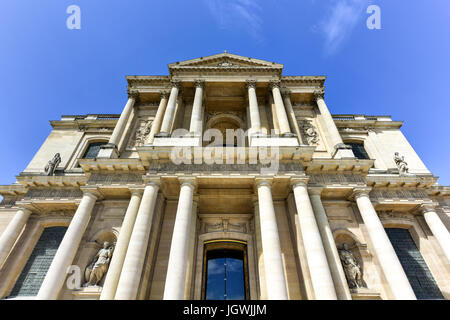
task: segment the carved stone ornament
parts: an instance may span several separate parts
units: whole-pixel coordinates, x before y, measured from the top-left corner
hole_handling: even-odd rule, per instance
[[[142,126],[142,125],[138,127],[135,133],[134,142],[135,142],[134,145],[136,146],[140,146],[144,145],[150,133],[152,124],[154,122],[151,120],[149,120],[145,122],[144,126]]]
[[[365,287],[363,280],[363,275],[361,266],[351,250],[348,245],[349,244],[344,243],[340,249],[338,249],[340,259],[347,279],[348,284],[350,289],[354,289],[358,288]]]
[[[50,160],[48,162],[46,166],[45,167],[45,173],[47,176],[51,176],[55,174],[54,173],[56,169],[60,163],[61,162],[61,158],[59,153],[56,153],[54,157]]]
[[[226,60],[225,60],[221,62],[216,66],[223,67],[231,67],[235,66],[234,64]]]
[[[401,175],[407,175],[409,170],[408,165],[404,159],[404,156],[400,156],[398,152],[395,152],[394,157],[394,161],[398,168],[400,176]]]
[[[103,248],[98,251],[91,262],[86,268],[85,273],[85,279],[86,283],[84,285],[85,287],[90,286],[98,286],[98,285],[106,273],[108,269],[112,256],[114,248],[114,244],[112,245],[108,242],[104,242]]]
[[[324,94],[325,94],[324,90],[316,90],[318,91],[314,91],[314,96],[316,100],[320,99],[324,99]]]
[[[301,120],[300,125],[304,135],[306,138],[308,145],[317,145],[319,141],[319,136],[317,131],[310,121],[306,120]]]

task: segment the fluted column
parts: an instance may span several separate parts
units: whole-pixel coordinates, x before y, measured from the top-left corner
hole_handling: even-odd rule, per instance
[[[320,113],[319,119],[322,119],[323,126],[325,127],[325,133],[331,143],[333,149],[333,158],[354,158],[353,152],[349,146],[345,145],[342,139],[334,121],[330,112],[324,100],[324,90],[320,90],[313,93]]]
[[[181,178],[180,181],[181,186],[176,216],[172,237],[165,286],[163,300],[180,300],[184,299],[188,253],[189,243],[190,226],[192,222],[192,217],[193,199],[195,187],[195,178]]]
[[[362,188],[360,189],[355,189],[353,195],[368,233],[380,266],[389,285],[390,289],[396,300],[412,300],[416,299],[415,295],[393,247],[377,214],[370,200],[369,195],[370,189],[366,188]]]
[[[154,140],[154,136],[160,132],[160,130],[162,122],[165,112],[167,104],[169,94],[165,91],[161,91],[161,96],[160,103],[158,107],[157,112],[153,121],[149,135],[148,142],[149,144],[153,144]]]
[[[162,135],[169,136],[171,132],[171,129],[175,114],[178,95],[180,87],[180,82],[178,81],[173,81],[171,82],[172,86],[169,98],[163,119],[160,131],[161,136]]]
[[[306,182],[300,179],[293,179],[292,183],[298,218],[307,259],[316,300],[336,300],[337,296],[322,240],[321,236],[308,193]]]
[[[23,228],[27,222],[31,212],[30,210],[24,208],[20,208],[15,214],[13,218],[9,223],[5,230],[3,232],[0,237],[0,270],[7,258],[14,244],[18,238]]]
[[[331,228],[329,224],[327,215],[323,206],[321,198],[321,194],[322,188],[309,188],[308,191],[315,216],[322,240],[323,245],[336,291],[337,297],[340,300],[351,300],[352,298],[347,282],[344,270],[342,266],[337,248],[334,239]]]
[[[285,273],[283,265],[282,255],[278,230],[274,206],[272,196],[270,180],[262,179],[257,179],[256,184],[258,196],[259,218],[259,222],[261,230],[261,234],[265,273],[267,290],[269,300],[288,300]]]
[[[71,265],[78,249],[80,243],[88,224],[97,199],[96,195],[88,191],[84,193],[81,201],[60,244],[44,279],[37,296],[38,300],[56,300],[60,291],[64,284],[68,267]]]
[[[142,196],[142,190],[133,190],[129,204],[126,212],[123,221],[111,261],[105,279],[100,298],[100,300],[113,300],[115,296],[116,291],[126,254],[138,211]]]
[[[275,106],[278,122],[280,129],[280,133],[283,135],[291,135],[291,131],[288,118],[283,101],[280,90],[280,82],[278,81],[271,81],[270,86],[272,90],[273,98]]]
[[[440,245],[443,251],[449,262],[450,262],[450,234],[448,230],[442,221],[439,217],[435,210],[435,207],[433,206],[422,205],[420,209],[424,217],[427,224]]]
[[[306,143],[302,141],[302,138],[300,130],[293,108],[290,97],[290,91],[285,88],[282,90],[282,94],[284,103],[288,117],[289,122],[290,126],[294,132],[297,136],[300,143],[301,144],[306,144]]]
[[[258,103],[257,101],[256,90],[256,81],[254,80],[248,80],[247,79],[246,84],[248,91],[249,109],[250,119],[252,134],[261,133],[261,122]]]
[[[132,300],[136,299],[138,289],[142,273],[143,266],[147,249],[149,237],[153,221],[157,197],[159,189],[159,179],[156,178],[149,181],[145,188],[131,235],[117,288],[115,296],[115,300]]]
[[[196,80],[195,83],[195,93],[192,110],[191,116],[190,129],[190,133],[194,134],[196,136],[201,136],[202,134],[202,101],[203,97],[204,81],[202,80]]]

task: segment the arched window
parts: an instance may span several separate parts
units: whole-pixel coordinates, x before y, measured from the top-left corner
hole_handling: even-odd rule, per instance
[[[202,291],[202,298],[206,300],[244,300],[249,298],[248,276],[246,243],[241,241],[211,241],[205,243],[204,252],[203,282]]]
[[[87,149],[83,156],[84,159],[95,159],[97,156],[100,150],[101,146],[102,146],[108,143],[104,141],[100,142],[93,142],[89,144]]]
[[[364,143],[360,142],[345,142],[345,144],[351,146],[352,150],[354,154],[357,159],[370,159],[364,147]]]
[[[391,242],[403,268],[414,292],[418,300],[419,299],[444,299],[444,298],[419,250],[418,249],[409,231],[410,230],[399,228],[386,228],[386,232]]]
[[[32,252],[16,283],[9,296],[11,297],[18,296],[36,296],[44,279],[54,257],[68,227],[60,227],[53,227],[45,228],[42,234]]]

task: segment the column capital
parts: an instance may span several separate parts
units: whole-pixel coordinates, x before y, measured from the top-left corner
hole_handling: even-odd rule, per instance
[[[161,183],[161,178],[157,176],[143,176],[142,178],[146,186],[153,185],[157,186],[159,187]]]
[[[138,90],[134,90],[129,88],[127,90],[128,98],[132,98],[136,100],[139,98],[139,94]]]
[[[298,186],[301,186],[306,188],[308,183],[309,178],[307,177],[303,177],[299,176],[301,177],[292,177],[290,180],[290,185],[293,189],[294,188]]]
[[[320,99],[324,99],[324,95],[325,93],[324,89],[319,89],[321,90],[315,90],[313,94],[316,101]]]
[[[180,187],[186,185],[190,186],[195,189],[197,186],[197,182],[195,177],[180,177],[178,178],[180,185]]]
[[[205,80],[201,79],[198,79],[194,80],[194,87],[197,88],[204,88],[205,84]]]
[[[171,88],[175,88],[180,89],[181,87],[181,82],[182,81],[178,80],[172,79],[174,80],[170,80],[170,86]]]
[[[325,187],[308,187],[308,193],[312,196],[318,196],[320,197],[322,192],[324,188]]]
[[[249,79],[244,83],[246,83],[246,87],[247,89],[252,88],[256,89],[256,87],[257,81],[253,79]]]
[[[142,197],[144,190],[144,188],[138,187],[130,187],[129,190],[131,194],[131,196],[137,196]]]
[[[83,186],[85,187],[80,187],[80,189],[83,193],[83,197],[86,196],[87,196],[95,200],[100,200],[104,198],[103,194],[100,191],[97,187],[89,187]]]
[[[160,93],[160,98],[163,99],[168,99],[169,97],[170,92],[166,90],[161,90]]]
[[[290,98],[291,91],[290,89],[286,87],[282,87],[280,91],[281,91],[282,96],[285,98],[289,97]]]
[[[270,80],[269,83],[269,87],[272,89],[277,88],[279,89],[281,85],[281,81],[279,80]]]
[[[257,177],[259,178],[255,178],[255,183],[256,187],[262,186],[265,185],[271,187],[271,186],[273,182],[273,178],[271,177]]]
[[[369,195],[372,189],[371,187],[360,187],[358,188],[354,188],[351,193],[349,197],[348,196],[349,200],[355,200],[360,197],[365,197],[369,198]]]
[[[33,213],[32,210],[29,209],[25,207],[21,206],[20,205],[17,211],[21,211],[25,213],[26,214],[31,215]]]
[[[421,213],[422,214],[424,214],[428,212],[435,212],[437,205],[436,203],[425,203],[427,204],[422,204],[418,206],[417,211]]]

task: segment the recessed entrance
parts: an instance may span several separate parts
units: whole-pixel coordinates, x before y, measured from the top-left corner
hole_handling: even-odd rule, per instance
[[[204,246],[203,273],[202,299],[207,300],[245,300],[249,298],[248,287],[247,247],[245,242],[241,241],[225,240],[215,240],[213,241],[205,242]]]

